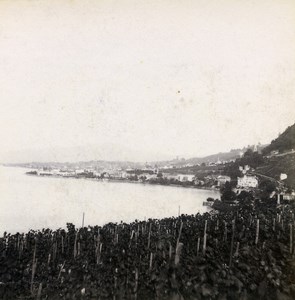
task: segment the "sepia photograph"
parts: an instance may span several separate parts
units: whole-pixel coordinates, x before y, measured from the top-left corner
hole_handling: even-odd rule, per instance
[[[0,0],[0,187],[0,299],[7,300],[213,300],[295,300],[295,0]]]

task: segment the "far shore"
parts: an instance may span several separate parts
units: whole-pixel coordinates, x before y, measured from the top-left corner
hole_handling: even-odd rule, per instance
[[[133,184],[154,185],[167,186],[182,188],[188,188],[204,190],[219,191],[219,188],[213,187],[206,187],[194,185],[169,184],[153,183],[147,181],[145,182],[141,181],[127,180],[123,179],[101,178],[91,178],[75,176],[68,176],[48,175],[41,175],[29,174],[27,171],[25,174],[30,176],[43,177],[50,178],[77,179],[82,179],[86,180],[97,181],[108,182],[108,181],[112,182],[129,183]]]

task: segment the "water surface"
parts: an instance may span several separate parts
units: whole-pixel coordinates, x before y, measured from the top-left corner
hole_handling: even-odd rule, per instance
[[[81,227],[83,211],[85,214],[85,225],[102,225],[108,222],[131,222],[136,219],[141,220],[152,218],[160,218],[178,215],[179,205],[181,213],[190,214],[201,213],[208,210],[202,204],[208,197],[219,198],[220,195],[218,191],[145,184],[120,182],[104,182],[95,180],[30,176],[25,174],[28,169],[5,167],[0,167],[0,235],[5,231],[12,232],[18,231],[23,232],[32,229],[40,229],[47,227],[54,229],[66,226],[67,221]]]

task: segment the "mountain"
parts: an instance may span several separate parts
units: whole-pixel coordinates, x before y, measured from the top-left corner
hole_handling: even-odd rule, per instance
[[[232,161],[238,158],[249,149],[255,150],[253,149],[256,148],[258,152],[260,152],[267,146],[265,145],[257,144],[259,145],[249,145],[246,147],[235,149],[233,149],[227,152],[221,152],[202,157],[196,157],[185,159],[184,158],[180,159],[176,159],[168,161],[155,161],[150,163],[152,164],[156,164],[160,167],[167,165],[173,165],[177,167],[182,167],[186,165],[191,166],[198,165],[203,163],[207,163],[226,162]]]
[[[282,173],[287,175],[287,178],[283,181],[288,186],[295,189],[295,151],[291,150],[295,148],[295,124],[291,125],[281,134],[268,145],[259,145],[254,148],[253,146],[244,147],[243,149],[236,149],[228,152],[215,154],[201,158],[193,158],[183,161],[182,164],[189,163],[193,165],[199,163],[205,162],[227,161],[236,160],[234,162],[224,165],[197,167],[193,166],[177,169],[177,171],[186,172],[190,172],[199,175],[210,174],[212,173],[225,174],[232,177],[232,179],[236,179],[237,176],[240,176],[238,167],[241,165],[249,165],[255,169],[255,173],[279,180]],[[244,153],[242,157],[240,157],[240,153]]]
[[[245,153],[247,150],[248,149],[252,149],[252,150],[256,147],[258,152],[259,152],[267,145],[262,145],[258,144],[260,145],[249,145],[246,147],[245,147],[238,149],[233,149],[228,152],[222,152],[210,155],[205,157],[199,158],[191,158],[185,161],[192,164],[196,163],[209,162],[226,161],[230,161],[240,157],[241,153]]]
[[[289,187],[295,188],[295,152],[291,150],[295,148],[295,124],[290,126],[267,146],[264,148],[262,152],[265,158],[264,163],[256,169],[257,173],[261,174],[280,180],[280,175],[283,173],[287,175],[287,177],[284,181]]]
[[[266,155],[270,154],[273,151],[277,151],[280,153],[282,153],[290,151],[291,149],[295,149],[295,122],[294,124],[288,127],[283,133],[279,135],[279,137],[271,141],[270,145],[269,145],[263,149],[263,154]]]
[[[123,162],[145,162],[147,157],[151,157],[160,160],[169,159],[170,157],[158,151],[151,149],[148,146],[144,153],[136,150],[136,148],[131,145],[118,145],[115,143],[103,143],[97,142],[96,144],[71,147],[62,147],[42,148],[42,145],[35,145],[36,148],[28,149],[23,149],[18,151],[2,153],[0,163],[13,164],[18,164],[34,162],[46,163],[49,162],[58,162],[60,163],[69,162],[73,163],[78,162],[103,161],[107,162],[118,161]]]
[[[263,164],[261,166],[257,167],[256,172],[260,174],[274,178],[277,180],[280,180],[280,175],[283,173],[287,175],[287,179],[283,180],[283,182],[287,184],[287,186],[294,188],[295,188],[295,153],[289,153],[289,154],[282,156],[274,156],[267,158]]]
[[[290,187],[295,188],[295,151],[291,150],[295,148],[295,123],[288,128],[268,145],[263,145],[249,146],[239,149],[233,149],[228,152],[224,152],[202,157],[197,157],[186,159],[183,158],[179,159],[155,161],[148,163],[152,166],[156,165],[166,172],[175,172],[192,174],[196,174],[200,177],[210,174],[225,174],[230,176],[234,179],[237,175],[239,165],[243,165],[247,164],[256,169],[256,173],[274,178],[279,180],[282,173],[287,174],[287,178],[283,181]],[[34,156],[37,163],[31,163],[21,164],[16,162],[15,165],[29,166],[34,168],[43,166],[60,168],[65,167],[71,168],[77,166],[81,168],[109,169],[126,168],[144,168],[146,163],[134,162],[130,158],[135,151],[128,149],[121,150],[120,157],[117,161],[108,160],[108,155],[113,155],[118,149],[113,145],[105,145],[98,147],[91,146],[72,149],[61,149],[66,151],[59,149],[54,149],[49,156],[47,151],[39,151],[38,155]],[[57,156],[57,153],[65,153],[69,154],[67,162],[61,157]],[[97,156],[96,160],[91,159],[87,160],[81,159],[87,157],[91,158]],[[225,165],[219,162],[227,162]],[[30,152],[28,158],[32,156]],[[165,167],[170,165],[170,169]]]

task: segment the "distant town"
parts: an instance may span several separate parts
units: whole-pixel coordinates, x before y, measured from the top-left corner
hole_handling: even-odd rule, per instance
[[[295,200],[295,157],[294,144],[295,124],[290,126],[280,135],[268,145],[257,144],[228,152],[215,154],[202,158],[196,158],[186,159],[177,157],[170,161],[147,162],[143,163],[115,161],[95,161],[67,163],[53,162],[36,162],[20,164],[11,164],[7,165],[29,168],[27,175],[84,179],[107,181],[115,181],[165,185],[220,190],[223,195],[223,202],[232,202],[237,200],[237,196],[242,192],[251,192],[255,197],[262,198],[277,195],[282,196],[286,200]]]
[[[283,195],[285,199],[294,199],[294,191],[287,188],[284,182],[289,176],[282,172],[278,178],[267,176],[259,173],[259,164],[264,161],[288,155],[292,155],[295,153],[294,149],[289,150],[282,153],[277,150],[273,150],[267,155],[262,156],[262,147],[255,145],[239,152],[238,158],[232,158],[228,160],[222,160],[217,156],[213,156],[213,160],[200,163],[189,163],[183,159],[176,159],[170,162],[144,163],[146,164],[97,161],[73,163],[45,163],[47,164],[37,163],[24,164],[20,166],[32,169],[25,174],[31,175],[70,178],[83,178],[95,180],[110,181],[133,182],[150,184],[169,185],[184,187],[188,187],[223,190],[226,184],[230,186],[237,195],[242,191],[254,191],[265,186],[266,181],[271,191],[278,191]]]

